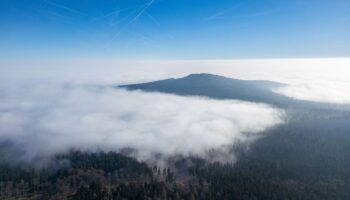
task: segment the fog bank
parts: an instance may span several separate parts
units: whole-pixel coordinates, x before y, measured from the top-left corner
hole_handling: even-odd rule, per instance
[[[0,106],[0,141],[10,143],[20,154],[12,158],[27,161],[39,160],[47,158],[57,153],[63,153],[73,149],[96,151],[100,150],[109,151],[119,151],[125,148],[137,149],[134,156],[140,160],[150,160],[156,155],[161,155],[165,158],[176,155],[187,156],[193,155],[206,158],[207,152],[213,149],[224,152],[228,151],[228,147],[238,143],[248,145],[258,137],[262,131],[277,125],[283,122],[284,112],[266,105],[236,101],[223,101],[192,97],[185,97],[156,93],[132,92],[120,89],[42,82],[31,83],[27,82],[21,84],[1,87],[0,92],[1,99]]]

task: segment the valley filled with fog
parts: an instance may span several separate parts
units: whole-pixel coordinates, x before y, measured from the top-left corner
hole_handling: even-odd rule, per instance
[[[280,60],[185,61],[107,62],[95,67],[93,61],[87,66],[81,62],[65,62],[55,70],[49,70],[35,63],[28,68],[19,65],[6,68],[7,75],[2,74],[0,90],[0,127],[1,179],[5,185],[0,187],[1,194],[10,198],[15,190],[26,195],[41,194],[45,197],[66,198],[70,193],[75,192],[74,198],[79,199],[86,193],[103,190],[104,185],[111,184],[114,189],[99,195],[131,197],[127,190],[137,191],[145,195],[162,195],[161,191],[166,191],[169,199],[175,193],[185,199],[192,195],[201,199],[213,199],[239,197],[247,191],[247,199],[285,196],[307,198],[330,198],[333,192],[346,198],[349,178],[348,164],[350,120],[349,97],[346,91],[350,89],[346,66],[350,63],[348,59],[331,59],[323,60],[305,59],[293,60]],[[84,65],[84,70],[64,73],[73,65]],[[161,189],[149,194],[142,184]],[[63,186],[69,182],[73,185],[68,189]],[[267,192],[274,188],[279,188],[278,192]],[[33,179],[41,183],[33,185]],[[129,185],[130,181],[136,181],[135,185]],[[223,187],[231,185],[235,190]]]
[[[224,153],[229,146],[237,142],[249,144],[261,136],[261,132],[287,122],[292,113],[285,112],[285,108],[263,102],[251,102],[233,98],[223,100],[207,98],[207,95],[180,96],[176,94],[150,93],[142,90],[134,91],[112,87],[123,84],[147,82],[167,78],[176,78],[193,73],[204,72],[224,75],[228,77],[250,80],[261,80],[278,81],[284,85],[272,89],[272,92],[294,99],[309,102],[329,104],[338,107],[348,108],[350,97],[346,91],[350,89],[350,81],[347,76],[347,67],[350,63],[350,59],[283,59],[267,60],[176,61],[117,61],[103,62],[98,66],[98,62],[70,61],[55,64],[48,62],[33,62],[25,66],[19,64],[6,68],[1,80],[0,95],[2,99],[0,106],[1,140],[19,147],[11,150],[20,154],[16,158],[27,160],[43,158],[74,149],[83,150],[119,151],[126,148],[133,148],[141,150],[133,156],[141,160],[152,160],[152,154],[163,154],[167,157],[177,155],[205,157],[206,151],[218,149]],[[48,70],[45,65],[60,65],[54,70]],[[227,156],[228,161],[234,160],[234,156]],[[73,66],[75,71],[65,72]]]
[[[137,150],[134,156],[142,161],[157,161],[154,155],[161,155],[167,157],[176,155],[205,157],[210,150],[219,150],[221,155],[210,159],[226,162],[234,161],[234,155],[228,155],[228,148],[235,143],[250,144],[258,137],[260,137],[259,133],[284,121],[284,111],[265,104],[259,104],[233,100],[214,100],[202,97],[184,97],[158,93],[154,94],[150,93],[105,87],[58,85],[42,82],[31,85],[23,85],[11,90],[6,88],[2,90],[2,102],[0,106],[1,113],[0,122],[1,141],[13,146],[13,154],[6,152],[11,161],[17,159],[30,162],[39,161],[59,153],[65,153],[71,150],[96,151],[114,151],[119,152],[123,149],[129,148]],[[163,161],[160,157],[158,161]]]

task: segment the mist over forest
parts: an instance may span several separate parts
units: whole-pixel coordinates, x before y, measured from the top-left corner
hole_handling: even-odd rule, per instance
[[[36,193],[41,198],[89,199],[92,194],[98,199],[105,198],[117,199],[121,198],[134,199],[152,198],[189,199],[229,199],[233,198],[260,199],[270,199],[284,197],[310,199],[348,198],[348,175],[349,131],[350,112],[346,95],[336,97],[341,100],[334,101],[327,97],[319,101],[287,95],[285,91],[298,86],[291,83],[265,79],[247,80],[205,73],[194,73],[186,76],[139,83],[131,80],[129,85],[124,81],[111,83],[91,81],[60,81],[41,79],[20,81],[14,78],[11,87],[1,87],[0,94],[2,99],[0,107],[1,171],[1,193],[3,197],[29,197]],[[311,95],[317,92],[309,88]],[[302,84],[298,90],[305,90]]]

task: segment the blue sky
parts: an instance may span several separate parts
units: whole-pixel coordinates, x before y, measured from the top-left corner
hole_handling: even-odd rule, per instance
[[[350,0],[344,0],[103,0],[0,0],[0,59],[52,58],[56,59],[75,58],[106,58],[129,59],[222,59],[245,58],[288,58],[311,57],[350,57]]]

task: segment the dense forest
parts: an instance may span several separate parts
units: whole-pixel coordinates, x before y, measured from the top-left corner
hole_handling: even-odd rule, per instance
[[[236,163],[214,163],[194,157],[184,158],[178,158],[165,167],[144,163],[122,154],[111,152],[86,152],[74,151],[56,156],[49,167],[33,167],[29,165],[19,165],[2,162],[0,169],[0,199],[70,199],[74,200],[113,199],[243,199],[251,200],[264,199],[270,200],[275,199],[308,199],[350,199],[350,156],[350,139],[347,113],[318,111],[314,113],[315,117],[311,117],[300,119],[296,117],[288,123],[267,131],[265,137],[261,138],[248,149],[235,149],[235,153],[238,157]]]

